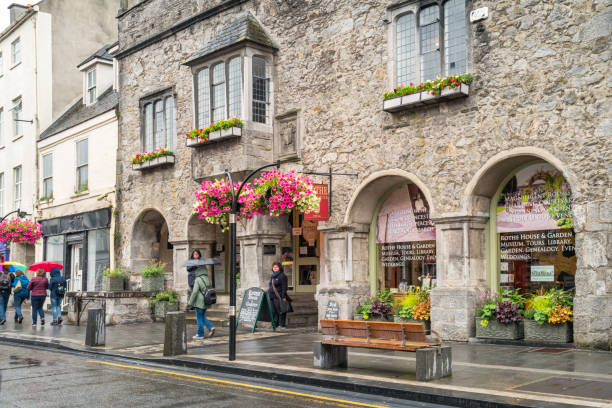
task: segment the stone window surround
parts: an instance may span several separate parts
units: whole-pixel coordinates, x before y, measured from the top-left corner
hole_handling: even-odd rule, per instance
[[[387,8],[386,16],[388,44],[388,59],[387,68],[388,74],[387,85],[387,89],[393,89],[399,84],[396,84],[397,72],[396,49],[396,23],[398,18],[408,13],[414,13],[416,16],[420,10],[425,7],[434,4],[438,4],[442,11],[445,1],[441,0],[405,0],[392,5]],[[473,67],[471,61],[472,54],[470,45],[471,43],[471,33],[468,15],[466,14],[466,72],[471,72]],[[467,13],[471,8],[472,0],[465,0]],[[440,49],[442,60],[444,57],[444,49],[442,46]],[[418,32],[416,36],[418,48]],[[439,39],[443,44],[443,36]],[[417,64],[421,63],[417,60]]]
[[[172,97],[174,101],[173,105],[175,110],[173,120],[174,120],[173,129],[175,134],[173,140],[176,144],[176,105],[177,97],[175,87],[173,84],[172,86],[166,87],[162,89],[151,92],[141,97],[139,101],[140,127],[140,141],[141,151],[145,151],[146,141],[145,142],[146,134],[146,120],[145,109],[146,105],[150,103],[153,105],[158,100],[164,101],[163,114],[164,133],[165,137],[164,147],[168,147],[172,151],[174,150],[174,146],[167,146],[167,132],[165,128],[167,122],[165,116],[166,110],[165,105],[165,101],[168,97]],[[153,132],[153,145],[155,141],[155,136]]]
[[[212,67],[221,62],[228,61],[234,57],[240,56],[242,63],[242,75],[243,81],[241,107],[242,113],[240,116],[246,126],[248,121],[248,128],[255,131],[269,133],[273,133],[274,103],[274,85],[275,81],[274,58],[272,53],[268,49],[251,44],[245,46],[241,44],[238,48],[233,47],[220,54],[215,54],[209,58],[205,59],[191,67],[192,73],[192,122],[193,128],[197,128],[197,75],[200,70],[207,67]],[[252,89],[253,85],[252,76],[252,56],[263,57],[269,65],[270,71],[270,85],[269,89],[270,107],[269,123],[264,124],[253,121],[252,96]]]

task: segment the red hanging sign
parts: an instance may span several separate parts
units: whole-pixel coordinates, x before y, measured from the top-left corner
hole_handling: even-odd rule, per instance
[[[304,214],[304,219],[314,221],[329,221],[329,188],[328,184],[314,184],[313,187],[317,195],[320,199],[320,207],[318,212],[310,212]]]

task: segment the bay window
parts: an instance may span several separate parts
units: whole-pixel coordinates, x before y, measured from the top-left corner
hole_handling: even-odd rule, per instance
[[[199,70],[195,77],[196,97],[196,127],[201,128],[208,127],[211,122],[215,122],[236,116],[241,116],[242,92],[242,58],[238,56],[230,58],[225,61],[219,62],[210,67],[204,67]]]

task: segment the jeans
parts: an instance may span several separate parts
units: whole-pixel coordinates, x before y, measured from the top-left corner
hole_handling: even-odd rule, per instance
[[[58,321],[59,318],[61,318],[61,303],[63,299],[63,297],[59,296],[50,296],[52,315],[53,321]]]
[[[276,327],[286,327],[286,314],[288,313],[281,313],[280,304],[280,300],[276,297],[275,296],[272,300],[272,311],[273,315],[274,323]]]
[[[44,319],[44,314],[43,307],[46,297],[47,296],[31,296],[32,310],[32,323],[35,324],[37,323],[37,316],[40,315],[41,319]]]
[[[9,302],[10,292],[4,292],[0,293],[0,320],[6,320],[6,313],[8,302]]]
[[[197,335],[200,337],[204,337],[204,324],[209,331],[210,331],[214,328],[210,322],[205,316],[206,309],[201,309],[196,307],[195,309],[196,313],[196,319],[198,328]]]
[[[13,295],[13,298],[14,302],[15,312],[18,317],[22,317],[23,315],[22,316],[21,306],[26,297]]]

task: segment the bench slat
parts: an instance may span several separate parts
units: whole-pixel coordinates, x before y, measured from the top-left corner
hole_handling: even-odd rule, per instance
[[[405,323],[379,322],[344,320],[321,319],[320,323],[322,333],[328,335],[347,337],[353,337],[367,339],[408,340],[409,341],[426,341],[424,325],[420,323]]]
[[[344,338],[339,340],[322,340],[322,343],[331,345],[352,347],[371,348],[404,351],[411,351],[413,352],[420,349],[438,345],[437,344],[427,343],[411,343],[407,342],[404,346],[400,342],[384,340],[377,340],[371,339],[369,343],[362,339],[356,338]]]

